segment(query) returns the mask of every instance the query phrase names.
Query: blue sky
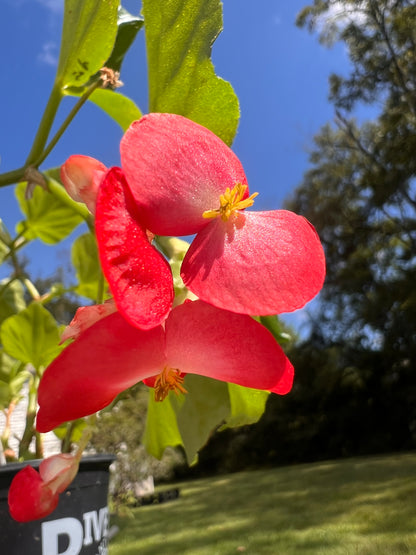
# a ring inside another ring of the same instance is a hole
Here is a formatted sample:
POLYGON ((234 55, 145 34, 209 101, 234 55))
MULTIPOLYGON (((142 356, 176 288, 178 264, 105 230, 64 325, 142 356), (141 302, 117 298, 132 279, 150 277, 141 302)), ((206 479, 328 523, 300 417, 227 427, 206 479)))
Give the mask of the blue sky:
MULTIPOLYGON (((219 75, 231 82, 240 100, 241 116, 239 131, 233 146, 246 171, 251 191, 260 192, 253 209, 278 209, 299 183, 308 165, 308 149, 311 145, 313 136, 334 114, 328 100, 328 76, 332 71, 345 72, 348 65, 346 53, 340 45, 330 50, 319 45, 317 37, 295 27, 296 14, 309 2, 305 0, 263 0, 257 3, 247 0, 224 0, 224 30, 213 46, 213 62, 219 75)), ((0 10, 0 44, 3 54, 3 69, 0 110, 0 172, 11 170, 22 165, 29 150, 53 81, 59 47, 63 0, 2 0, 0 10)), ((44 168, 60 165, 70 154, 79 153, 95 156, 109 166, 119 164, 118 145, 122 130, 92 104, 81 111, 56 149, 45 162, 44 168)), ((147 109, 145 53, 143 31, 126 60, 121 78, 126 85, 120 90, 135 101, 145 113, 147 109)), ((0 216, 11 230, 20 217, 11 186, 0 190, 0 216)), ((32 265, 36 272, 45 275, 60 248, 36 246, 25 254, 34 257, 32 265)), ((122 4, 133 13, 139 13, 140 1, 128 0, 122 4)), ((61 115, 71 108, 73 100, 65 98, 61 115)))

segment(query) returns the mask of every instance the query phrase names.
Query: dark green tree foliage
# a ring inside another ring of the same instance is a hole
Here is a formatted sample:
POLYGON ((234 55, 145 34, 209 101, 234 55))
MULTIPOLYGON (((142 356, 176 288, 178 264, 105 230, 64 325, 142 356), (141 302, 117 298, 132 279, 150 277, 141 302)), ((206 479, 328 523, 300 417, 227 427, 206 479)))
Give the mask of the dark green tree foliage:
MULTIPOLYGON (((327 259, 327 279, 312 319, 310 336, 289 353, 296 370, 295 387, 287 397, 270 396, 265 414, 258 425, 221 440, 221 433, 212 440, 228 453, 219 464, 227 470, 252 464, 302 461, 357 454, 416 448, 416 135, 416 2, 394 0, 330 1, 316 0, 299 14, 298 25, 318 32, 321 42, 331 45, 339 40, 346 47, 351 63, 349 75, 330 76, 330 97, 336 113, 334 123, 325 125, 315 138, 310 157, 311 167, 287 207, 304 215, 315 225, 324 245, 327 259), (365 123, 353 116, 364 107, 374 116, 365 123)), ((201 463, 214 464, 209 447, 201 455, 201 463)))
POLYGON ((290 204, 291 208, 305 215, 314 223, 323 241, 327 257, 328 275, 312 327, 313 332, 309 340, 293 354, 300 382, 304 373, 320 376, 328 367, 327 363, 312 364, 317 350, 324 354, 337 353, 332 362, 337 378, 323 407, 324 423, 320 433, 326 428, 330 443, 334 433, 339 437, 339 454, 372 450, 407 448, 415 446, 416 354, 416 204, 415 196, 416 153, 416 3, 406 1, 369 0, 357 2, 316 2, 300 14, 298 23, 311 29, 320 28, 322 40, 341 40, 347 47, 352 64, 349 76, 331 76, 331 97, 336 109, 335 125, 326 125, 317 136, 311 156, 312 165, 290 204), (371 120, 360 124, 351 117, 361 103, 372 104, 377 115, 371 120))

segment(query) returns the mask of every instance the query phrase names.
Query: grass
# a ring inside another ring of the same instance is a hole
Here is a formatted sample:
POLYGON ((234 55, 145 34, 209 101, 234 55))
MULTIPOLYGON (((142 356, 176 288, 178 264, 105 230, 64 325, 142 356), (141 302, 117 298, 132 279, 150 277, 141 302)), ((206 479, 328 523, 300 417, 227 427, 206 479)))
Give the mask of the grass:
POLYGON ((115 522, 121 530, 110 543, 110 555, 239 555, 263 555, 320 554, 343 555, 395 555, 416 553, 416 453, 365 458, 358 458, 240 473, 174 484, 181 489, 179 499, 165 503, 133 509, 131 518, 118 518, 115 522))

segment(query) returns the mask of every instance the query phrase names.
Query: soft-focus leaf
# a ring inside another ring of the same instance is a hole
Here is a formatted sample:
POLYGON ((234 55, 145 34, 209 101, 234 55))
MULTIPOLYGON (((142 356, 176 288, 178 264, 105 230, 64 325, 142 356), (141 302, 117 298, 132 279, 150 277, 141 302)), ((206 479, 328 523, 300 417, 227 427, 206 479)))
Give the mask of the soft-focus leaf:
POLYGON ((2 220, 0 218, 0 264, 4 262, 10 251, 8 244, 9 245, 10 245, 12 240, 2 220))
POLYGON ((26 304, 24 300, 24 289, 22 284, 20 281, 7 278, 0 281, 0 322, 26 308, 26 304))
POLYGON ((65 8, 61 47, 56 80, 61 88, 69 86, 78 86, 82 85, 101 68, 112 52, 117 32, 117 14, 120 0, 85 0, 81 2, 77 0, 65 0, 65 8))
POLYGON ((216 75, 210 58, 212 45, 222 29, 222 8, 220 0, 143 0, 148 63, 149 93, 150 112, 168 112, 183 115, 208 128, 230 145, 236 133, 239 116, 238 100, 230 84, 216 75))
POLYGON ((258 421, 264 413, 266 402, 270 392, 248 388, 229 383, 228 388, 231 410, 224 427, 234 427, 252 424, 258 421))
POLYGON ((26 182, 19 183, 16 188, 15 193, 20 207, 26 218, 25 222, 20 222, 17 226, 17 232, 22 233, 28 239, 38 238, 46 244, 54 244, 60 241, 69 235, 73 230, 77 226, 83 221, 82 213, 86 211, 86 207, 82 206, 71 199, 61 185, 57 182, 50 178, 48 182, 49 187, 54 189, 51 193, 38 186, 34 188, 32 198, 28 199, 25 198, 26 182))
POLYGON ((78 282, 76 292, 80 295, 91 299, 97 302, 100 285, 100 281, 104 279, 102 275, 101 268, 99 263, 97 246, 95 238, 91 233, 86 233, 77 238, 73 243, 71 253, 72 263, 75 269, 78 282))
POLYGON ((0 410, 10 407, 8 406, 13 402, 18 402, 21 392, 23 386, 30 376, 30 374, 25 367, 25 366, 20 363, 8 355, 1 349, 0 352, 0 410))
POLYGON ((54 434, 61 440, 65 439, 69 428, 70 428, 71 438, 71 442, 76 443, 80 441, 87 426, 87 421, 83 419, 78 419, 80 420, 73 421, 69 423, 65 423, 58 427, 53 430, 54 434))
POLYGON ((30 363, 37 369, 45 366, 55 358, 63 348, 59 346, 60 336, 58 327, 52 315, 39 303, 33 302, 29 307, 17 314, 6 319, 2 324, 0 330, 0 338, 5 351, 12 357, 25 363, 30 363))
POLYGON ((171 446, 178 446, 183 445, 182 439, 177 424, 175 412, 170 401, 172 397, 172 393, 162 402, 156 402, 154 399, 154 391, 150 390, 149 395, 149 399, 145 429, 142 441, 149 453, 160 460, 166 447, 171 446))
POLYGON ((188 392, 184 398, 184 402, 178 405, 173 397, 172 402, 177 414, 177 420, 185 451, 188 463, 196 462, 197 452, 207 441, 212 432, 226 419, 230 412, 230 405, 227 384, 223 382, 191 374, 188 374, 185 379, 184 385, 188 392))
MULTIPOLYGON (((100 108, 117 123, 118 123, 124 132, 126 130, 132 122, 141 118, 142 114, 140 110, 132 100, 118 92, 108 89, 97 89, 90 95, 89 100, 95 104, 100 108)), ((68 89, 64 93, 76 96, 82 96, 84 89, 79 90, 77 89, 68 89)))

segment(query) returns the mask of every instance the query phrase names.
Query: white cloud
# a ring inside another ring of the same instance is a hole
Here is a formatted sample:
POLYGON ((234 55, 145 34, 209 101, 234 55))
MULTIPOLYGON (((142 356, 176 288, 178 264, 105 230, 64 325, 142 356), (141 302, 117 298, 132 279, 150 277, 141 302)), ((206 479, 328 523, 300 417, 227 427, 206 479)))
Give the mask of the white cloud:
POLYGON ((63 12, 64 6, 64 0, 36 0, 37 2, 49 10, 54 13, 59 13, 63 12))
POLYGON ((56 66, 58 62, 59 50, 58 45, 53 42, 47 42, 43 44, 41 52, 38 55, 38 59, 41 63, 52 66, 56 66))

